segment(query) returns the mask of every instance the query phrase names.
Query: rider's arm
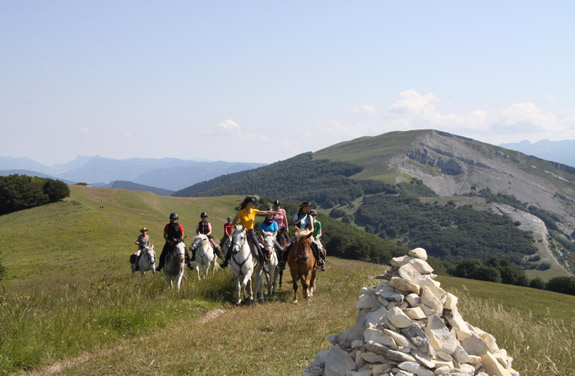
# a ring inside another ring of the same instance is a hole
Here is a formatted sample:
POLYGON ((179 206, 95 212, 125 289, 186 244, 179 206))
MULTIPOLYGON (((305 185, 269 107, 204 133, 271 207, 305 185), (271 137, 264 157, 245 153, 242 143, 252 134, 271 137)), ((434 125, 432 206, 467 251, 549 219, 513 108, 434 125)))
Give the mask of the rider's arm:
POLYGON ((212 233, 212 227, 210 223, 208 223, 208 233, 205 235, 211 235, 212 233))

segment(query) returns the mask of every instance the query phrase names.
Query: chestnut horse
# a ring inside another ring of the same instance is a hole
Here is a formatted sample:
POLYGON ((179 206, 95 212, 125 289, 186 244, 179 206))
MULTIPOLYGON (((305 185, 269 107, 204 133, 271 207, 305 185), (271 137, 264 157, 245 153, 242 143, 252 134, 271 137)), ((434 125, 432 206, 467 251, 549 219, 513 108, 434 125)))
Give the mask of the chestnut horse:
POLYGON ((300 230, 296 228, 296 239, 290 248, 287 260, 292 278, 294 293, 294 304, 298 303, 297 298, 298 280, 301 281, 303 291, 303 295, 306 300, 313 296, 314 287, 314 283, 317 271, 316 259, 311 248, 311 242, 312 232, 309 230, 300 230))

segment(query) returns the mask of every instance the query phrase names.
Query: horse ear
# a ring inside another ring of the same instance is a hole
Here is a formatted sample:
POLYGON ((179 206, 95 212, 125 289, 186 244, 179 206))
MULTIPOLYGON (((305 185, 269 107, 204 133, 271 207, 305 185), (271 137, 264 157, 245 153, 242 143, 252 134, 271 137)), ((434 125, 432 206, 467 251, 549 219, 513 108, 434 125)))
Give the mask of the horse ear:
POLYGON ((302 231, 302 230, 297 227, 295 227, 296 234, 297 233, 298 233, 302 231))
POLYGON ((313 234, 311 231, 309 234, 304 237, 306 238, 310 238, 313 234))

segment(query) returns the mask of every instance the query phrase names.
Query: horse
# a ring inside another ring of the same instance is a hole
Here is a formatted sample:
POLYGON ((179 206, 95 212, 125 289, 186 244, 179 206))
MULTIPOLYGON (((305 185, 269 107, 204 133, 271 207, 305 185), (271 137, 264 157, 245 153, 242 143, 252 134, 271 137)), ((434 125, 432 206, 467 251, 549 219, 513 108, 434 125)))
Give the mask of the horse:
POLYGON ((142 252, 137 263, 131 263, 132 275, 133 278, 137 268, 141 273, 143 277, 146 271, 151 270, 153 274, 155 273, 156 263, 156 254, 154 250, 154 245, 144 247, 141 251, 142 252))
POLYGON ((264 243, 263 247, 266 254, 269 254, 269 261, 265 261, 269 271, 269 274, 263 273, 261 265, 258 265, 255 270, 256 277, 255 290, 255 296, 258 297, 258 291, 260 295, 259 300, 264 300, 264 283, 263 276, 265 275, 268 288, 268 297, 276 294, 276 282, 278 271, 278 258, 276 253, 275 240, 272 232, 261 231, 264 237, 264 243))
POLYGON ((242 305, 242 293, 245 300, 253 301, 253 294, 251 278, 254 270, 255 263, 249 244, 247 240, 246 231, 243 227, 238 227, 232 235, 232 244, 233 242, 231 261, 232 270, 236 286, 237 297, 236 306, 242 305))
POLYGON ((314 284, 317 271, 316 259, 311 248, 311 243, 312 231, 308 230, 300 230, 296 228, 296 239, 292 245, 287 260, 292 278, 294 293, 294 298, 293 303, 298 304, 297 298, 298 280, 301 281, 304 299, 309 300, 313 295, 315 286, 314 284))
POLYGON ((174 244, 173 249, 167 253, 166 258, 164 269, 164 273, 167 279, 168 283, 168 288, 171 289, 173 288, 173 281, 175 281, 175 286, 177 291, 179 291, 182 279, 184 275, 185 265, 185 257, 186 249, 185 245, 183 241, 179 241, 174 244))
POLYGON ((196 249, 195 259, 196 257, 195 267, 197 274, 198 279, 202 279, 200 276, 200 265, 203 270, 203 278, 206 278, 209 272, 210 264, 212 267, 212 273, 214 275, 217 263, 216 259, 212 245, 210 243, 208 236, 203 234, 198 234, 194 239, 193 243, 190 246, 190 251, 196 249))

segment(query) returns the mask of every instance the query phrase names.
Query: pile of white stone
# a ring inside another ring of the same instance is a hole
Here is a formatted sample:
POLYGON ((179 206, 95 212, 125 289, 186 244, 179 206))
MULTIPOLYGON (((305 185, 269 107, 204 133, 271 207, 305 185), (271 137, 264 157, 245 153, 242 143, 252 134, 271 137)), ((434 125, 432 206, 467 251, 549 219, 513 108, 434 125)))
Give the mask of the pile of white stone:
POLYGON ((406 256, 394 258, 391 263, 392 267, 383 275, 376 278, 385 280, 375 288, 362 288, 360 297, 355 306, 359 311, 356 323, 343 332, 329 338, 333 346, 330 350, 320 352, 316 357, 313 365, 305 369, 304 376, 380 376, 468 376, 472 375, 491 376, 519 376, 518 372, 512 369, 512 358, 508 356, 506 350, 499 348, 494 337, 464 321, 457 308, 458 297, 441 289, 439 282, 435 281, 432 267, 427 262, 427 252, 421 248, 415 248, 406 256))

